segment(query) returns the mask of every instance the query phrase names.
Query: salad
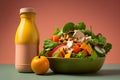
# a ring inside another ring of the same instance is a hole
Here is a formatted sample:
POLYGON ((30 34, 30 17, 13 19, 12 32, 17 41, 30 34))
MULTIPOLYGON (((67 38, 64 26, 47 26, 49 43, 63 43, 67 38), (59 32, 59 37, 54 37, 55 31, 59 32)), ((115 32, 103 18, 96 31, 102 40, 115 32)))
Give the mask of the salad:
POLYGON ((105 37, 100 33, 99 33, 96 35, 93 33, 92 28, 91 26, 89 31, 88 29, 87 31, 86 26, 84 22, 81 22, 75 25, 73 22, 69 22, 64 25, 62 29, 56 28, 56 30, 53 34, 51 39, 48 39, 44 40, 44 44, 43 49, 40 53, 40 56, 52 57, 69 58, 90 58, 105 57, 108 52, 109 52, 112 47, 112 44, 107 42, 105 37))

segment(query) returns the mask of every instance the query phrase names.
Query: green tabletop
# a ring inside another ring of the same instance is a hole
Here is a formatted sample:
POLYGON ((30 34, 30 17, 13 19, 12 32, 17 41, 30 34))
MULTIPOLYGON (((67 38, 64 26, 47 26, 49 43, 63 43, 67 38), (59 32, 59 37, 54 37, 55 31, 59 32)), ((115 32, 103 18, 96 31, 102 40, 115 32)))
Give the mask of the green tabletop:
POLYGON ((96 73, 88 74, 57 74, 53 73, 50 69, 45 75, 37 75, 33 73, 18 73, 15 69, 14 65, 2 65, 1 63, 0 68, 0 80, 120 80, 120 64, 118 65, 103 65, 102 69, 96 73))

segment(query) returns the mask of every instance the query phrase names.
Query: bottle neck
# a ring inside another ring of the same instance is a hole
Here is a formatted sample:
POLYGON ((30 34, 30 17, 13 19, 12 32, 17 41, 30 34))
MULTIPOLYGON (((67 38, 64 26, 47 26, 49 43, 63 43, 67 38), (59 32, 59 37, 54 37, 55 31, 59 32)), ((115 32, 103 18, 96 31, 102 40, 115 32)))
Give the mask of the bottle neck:
POLYGON ((21 21, 22 20, 26 20, 26 19, 34 22, 35 20, 35 13, 24 13, 20 14, 21 21))

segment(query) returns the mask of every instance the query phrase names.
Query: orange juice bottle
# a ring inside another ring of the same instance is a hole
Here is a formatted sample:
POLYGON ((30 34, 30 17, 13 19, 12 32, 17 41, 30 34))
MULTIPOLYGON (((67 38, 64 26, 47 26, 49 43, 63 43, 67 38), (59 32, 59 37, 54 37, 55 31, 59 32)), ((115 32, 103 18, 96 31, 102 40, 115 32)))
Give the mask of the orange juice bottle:
POLYGON ((32 8, 21 8, 20 11, 20 19, 21 19, 20 23, 16 32, 15 39, 15 67, 18 72, 32 72, 31 66, 30 66, 32 58, 38 54, 39 52, 39 35, 35 22, 35 10, 32 8))

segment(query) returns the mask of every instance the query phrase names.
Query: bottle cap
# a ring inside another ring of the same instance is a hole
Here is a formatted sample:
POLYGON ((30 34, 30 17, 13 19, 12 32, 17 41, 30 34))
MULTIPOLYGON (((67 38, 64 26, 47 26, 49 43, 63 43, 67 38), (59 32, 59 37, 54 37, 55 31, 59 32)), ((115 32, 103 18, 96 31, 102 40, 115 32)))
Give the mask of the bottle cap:
POLYGON ((25 13, 30 12, 35 13, 35 9, 33 8, 21 8, 20 10, 20 14, 23 13, 25 13))

